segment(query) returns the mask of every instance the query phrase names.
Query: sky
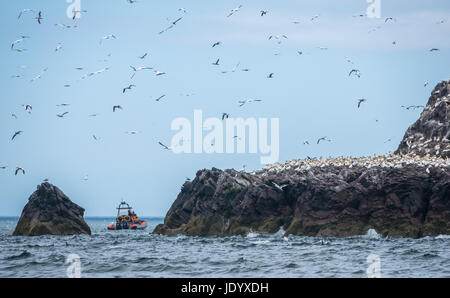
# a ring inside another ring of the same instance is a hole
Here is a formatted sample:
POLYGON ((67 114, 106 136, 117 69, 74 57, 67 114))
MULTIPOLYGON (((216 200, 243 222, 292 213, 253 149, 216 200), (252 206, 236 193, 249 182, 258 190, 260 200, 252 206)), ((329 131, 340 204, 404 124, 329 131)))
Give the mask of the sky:
POLYGON ((85 216, 114 216, 116 206, 122 199, 131 204, 140 216, 165 216, 187 178, 194 178, 197 170, 215 167, 254 170, 262 167, 259 154, 176 154, 161 147, 158 142, 169 145, 176 131, 171 130, 172 120, 181 117, 193 120, 194 110, 202 110, 203 118, 220 117, 225 112, 234 118, 279 118, 280 162, 297 158, 339 156, 364 156, 395 151, 406 130, 420 115, 421 109, 406 110, 400 106, 425 105, 434 86, 439 82, 450 78, 450 3, 446 0, 381 0, 380 18, 359 17, 371 5, 364 0, 328 1, 324 0, 306 1, 157 1, 141 0, 131 5, 127 0, 81 0, 81 18, 72 21, 65 12, 70 4, 65 0, 18 0, 3 2, 0 23, 1 86, 0 117, 0 166, 8 166, 0 171, 0 216, 19 216, 30 195, 43 180, 47 179, 62 190, 76 203, 86 209, 85 216), (139 71, 133 79, 131 67, 151 67, 166 74, 157 77, 152 70, 139 71), (238 102, 249 98, 261 100, 240 106, 238 102), (351 69, 359 69, 362 77, 348 76, 351 69), (11 44, 23 35, 30 37, 15 45, 12 51, 11 44), (17 166, 24 168, 27 174, 13 175, 17 166), (158 33, 181 17, 174 27, 162 33, 158 33), (332 141, 316 144, 317 139, 325 136, 332 141), (37 11, 42 11, 42 25, 36 21, 37 11), (123 110, 112 113, 113 105, 121 105, 123 110), (131 84, 137 86, 123 94, 123 88, 131 84), (228 17, 229 11, 241 5, 239 11, 228 17), (29 104, 33 108, 30 114, 21 106, 29 104), (359 98, 368 99, 358 109, 357 104, 359 98), (101 40, 112 33, 117 39, 101 40), (86 75, 106 68, 104 72, 91 76, 86 75), (10 141, 16 131, 24 132, 10 141), (63 28, 54 24, 65 24, 72 28, 63 28), (259 14, 261 10, 269 11, 264 17, 259 14), (61 119, 55 115, 70 112, 61 119), (20 16, 23 9, 34 9, 20 16), (125 132, 136 131, 134 136, 125 132), (219 40, 221 45, 212 47, 219 40), (219 58, 219 65, 212 65, 219 58), (167 95, 158 102, 160 95, 167 95), (146 53, 146 59, 138 59, 146 53))

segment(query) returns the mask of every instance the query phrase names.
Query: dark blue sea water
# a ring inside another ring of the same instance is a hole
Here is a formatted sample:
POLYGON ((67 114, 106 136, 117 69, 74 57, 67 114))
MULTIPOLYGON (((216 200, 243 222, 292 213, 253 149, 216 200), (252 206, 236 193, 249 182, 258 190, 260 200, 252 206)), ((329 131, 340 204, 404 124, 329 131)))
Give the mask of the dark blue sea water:
POLYGON ((112 222, 112 218, 88 218, 87 221, 93 231, 92 236, 79 236, 57 237, 52 236, 32 237, 10 237, 19 218, 0 218, 0 277, 66 277, 68 265, 65 259, 71 254, 77 254, 80 258, 81 277, 362 277, 367 277, 367 269, 376 263, 380 277, 450 277, 450 236, 429 237, 421 239, 382 239, 374 233, 358 237, 339 239, 300 237, 283 237, 282 232, 271 235, 252 233, 246 237, 209 238, 180 236, 170 237, 149 234, 154 227, 162 222, 162 218, 150 218, 148 230, 142 231, 106 231, 106 225, 112 222))

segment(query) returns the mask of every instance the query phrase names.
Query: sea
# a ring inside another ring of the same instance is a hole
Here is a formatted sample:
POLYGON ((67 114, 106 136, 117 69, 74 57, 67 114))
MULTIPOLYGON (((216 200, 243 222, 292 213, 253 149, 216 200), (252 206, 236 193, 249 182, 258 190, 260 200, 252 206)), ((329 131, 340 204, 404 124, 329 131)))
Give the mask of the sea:
POLYGON ((11 236, 19 218, 0 218, 0 278, 62 278, 67 277, 104 278, 159 278, 202 277, 245 278, 282 277, 291 278, 314 277, 386 278, 415 277, 429 277, 433 278, 450 277, 450 236, 427 237, 420 239, 400 239, 382 238, 372 229, 365 235, 346 238, 323 238, 292 236, 285 237, 282 229, 274 234, 251 233, 245 237, 238 236, 228 237, 189 237, 181 235, 171 237, 151 234, 156 225, 163 222, 163 218, 147 218, 150 227, 142 231, 109 231, 105 228, 112 222, 114 218, 86 218, 92 232, 92 236, 82 235, 61 237, 53 236, 27 237, 15 237, 11 236))

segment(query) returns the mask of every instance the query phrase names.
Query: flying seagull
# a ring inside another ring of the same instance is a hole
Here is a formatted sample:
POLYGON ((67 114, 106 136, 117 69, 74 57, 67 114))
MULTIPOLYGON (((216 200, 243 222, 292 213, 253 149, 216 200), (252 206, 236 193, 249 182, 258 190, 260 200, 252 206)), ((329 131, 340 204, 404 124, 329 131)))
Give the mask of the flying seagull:
POLYGON ((114 112, 118 109, 123 110, 123 109, 120 105, 117 105, 113 106, 113 112, 114 112))
POLYGON ((356 69, 352 69, 349 74, 350 77, 353 73, 354 74, 359 78, 361 77, 361 73, 360 71, 356 69))
POLYGON ((163 95, 159 97, 155 100, 159 102, 160 100, 166 96, 167 95, 163 95))
POLYGON ((242 101, 237 102, 241 105, 238 105, 241 107, 245 105, 246 103, 255 102, 260 102, 263 100, 246 99, 248 100, 242 101))
POLYGON ((135 85, 131 84, 127 87, 123 88, 123 92, 124 94, 127 90, 131 90, 133 87, 137 87, 135 85))
POLYGON ((230 115, 227 113, 222 113, 222 120, 227 119, 228 119, 230 115))
POLYGON ((131 77, 132 80, 138 71, 146 70, 150 70, 153 68, 149 67, 141 67, 135 68, 137 67, 130 66, 130 67, 134 72, 132 76, 131 77))
POLYGON ((34 10, 30 9, 23 9, 18 16, 18 19, 20 19, 23 14, 26 13, 30 12, 34 12, 34 10))
POLYGON ((241 7, 242 9, 242 5, 238 5, 240 6, 231 10, 231 12, 226 16, 229 17, 231 16, 240 10, 241 7))
POLYGON ((57 117, 62 118, 70 112, 65 112, 62 114, 57 114, 57 117))
POLYGON ((24 105, 21 105, 24 107, 25 111, 26 111, 31 114, 32 108, 32 106, 28 104, 24 105))
POLYGON ((138 57, 140 59, 145 59, 147 57, 148 53, 146 53, 142 56, 138 57))
POLYGON ((260 11, 261 15, 262 16, 266 15, 268 12, 268 10, 262 10, 260 11))
POLYGON ((22 131, 19 131, 15 132, 11 139, 12 142, 17 136, 18 136, 24 132, 22 131))
POLYGON ((36 18, 39 24, 41 24, 41 20, 43 19, 42 14, 41 10, 40 12, 39 10, 38 16, 36 18))
POLYGON ((321 138, 320 137, 317 141, 317 145, 318 144, 322 141, 326 141, 331 142, 330 138, 329 140, 326 136, 321 138))
POLYGON ((107 35, 103 37, 100 41, 100 44, 102 44, 103 40, 116 39, 118 39, 114 36, 116 35, 111 34, 109 35, 107 35))
POLYGON ((72 18, 74 20, 76 19, 78 14, 82 15, 81 14, 83 11, 84 13, 88 11, 84 10, 80 10, 82 11, 78 10, 74 10, 73 12, 74 14, 72 18))
POLYGON ((18 39, 12 42, 11 49, 14 49, 15 45, 19 44, 20 43, 25 39, 21 38, 19 39, 18 39))
POLYGON ((158 142, 160 146, 161 146, 165 149, 167 150, 171 150, 169 147, 160 142, 158 142))
POLYGON ((401 108, 402 107, 408 110, 412 109, 414 110, 420 108, 426 108, 422 105, 418 105, 404 106, 402 104, 401 108))
POLYGON ((360 108, 361 103, 368 101, 367 100, 363 98, 362 98, 358 100, 358 108, 360 108))
POLYGON ((222 43, 219 41, 217 42, 216 42, 212 45, 213 49, 214 47, 219 45, 222 43))
POLYGON ((275 73, 271 73, 266 77, 269 78, 273 78, 274 74, 275 73))
POLYGON ((184 17, 181 17, 172 22, 173 25, 175 25, 184 17))
POLYGON ((21 172, 22 172, 23 175, 25 175, 25 170, 24 169, 20 167, 16 167, 15 174, 16 177, 18 173, 21 172))
POLYGON ((271 183, 278 189, 282 191, 285 190, 283 189, 289 185, 290 184, 287 184, 279 185, 274 182, 271 183))
POLYGON ((27 51, 27 49, 23 49, 16 48, 12 49, 18 52, 21 53, 25 51, 27 51))
POLYGON ((126 134, 135 135, 139 133, 140 132, 136 131, 127 131, 125 132, 126 134))
POLYGON ((212 65, 217 65, 218 67, 220 59, 217 59, 216 62, 212 63, 212 65))
POLYGON ((434 48, 430 49, 430 52, 438 51, 441 50, 437 48, 434 48))

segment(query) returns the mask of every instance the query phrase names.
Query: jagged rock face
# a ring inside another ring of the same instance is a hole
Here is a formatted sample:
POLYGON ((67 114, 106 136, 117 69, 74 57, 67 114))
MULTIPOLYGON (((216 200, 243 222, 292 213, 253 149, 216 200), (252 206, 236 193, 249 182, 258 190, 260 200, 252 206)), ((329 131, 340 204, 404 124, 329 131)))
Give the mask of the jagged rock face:
POLYGON ((58 188, 48 183, 42 183, 30 197, 28 202, 24 208, 21 216, 13 234, 15 236, 29 236, 52 235, 67 235, 86 234, 90 235, 91 231, 89 227, 83 219, 84 212, 83 208, 75 204, 58 188))
POLYGON ((383 236, 412 238, 450 234, 450 205, 449 140, 450 136, 448 107, 450 99, 450 80, 437 85, 418 121, 409 127, 396 153, 399 161, 391 165, 386 165, 385 161, 393 157, 381 158, 379 164, 358 163, 355 167, 350 159, 349 163, 292 169, 284 166, 282 170, 268 171, 264 170, 251 174, 229 170, 224 171, 216 169, 199 171, 195 179, 184 184, 180 193, 167 214, 164 223, 156 227, 153 233, 170 235, 183 234, 195 236, 215 236, 244 235, 251 231, 274 233, 282 226, 287 234, 329 237, 344 237, 364 234, 370 229, 374 229, 383 236), (406 155, 404 159, 397 154, 406 155))
POLYGON ((427 173, 426 169, 411 165, 403 168, 347 168, 343 167, 317 168, 305 172, 288 171, 263 177, 230 170, 223 171, 216 169, 199 171, 195 180, 184 184, 181 192, 166 216, 164 224, 157 227, 153 233, 171 235, 181 234, 201 236, 215 236, 244 235, 251 231, 256 231, 273 233, 284 227, 286 234, 329 237, 344 237, 365 234, 371 227, 384 236, 397 237, 410 237, 435 236, 441 234, 450 234, 450 177, 447 169, 436 168, 427 173), (273 184, 287 185, 282 191, 273 184))
POLYGON ((399 154, 405 154, 412 153, 420 156, 424 156, 428 154, 434 156, 440 156, 444 158, 450 158, 450 121, 450 111, 449 107, 450 103, 450 80, 438 84, 433 91, 427 105, 417 121, 409 127, 396 153, 399 154))

